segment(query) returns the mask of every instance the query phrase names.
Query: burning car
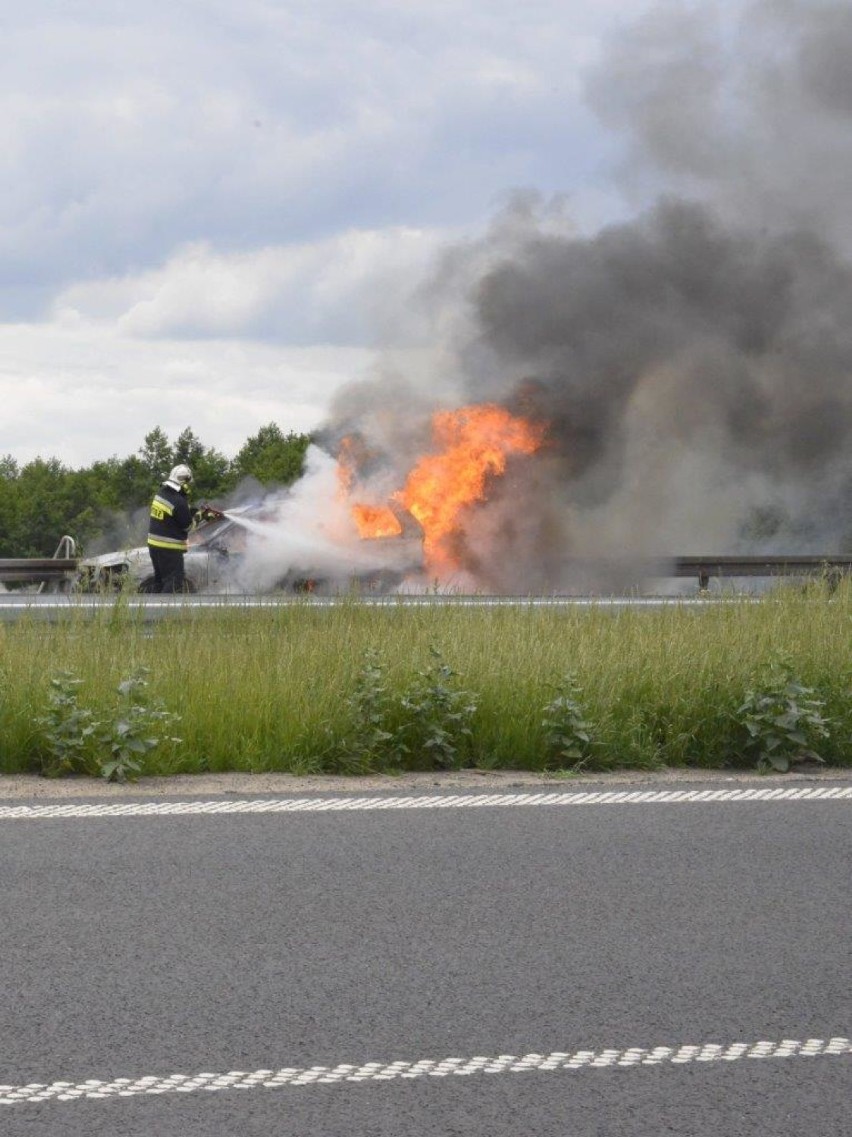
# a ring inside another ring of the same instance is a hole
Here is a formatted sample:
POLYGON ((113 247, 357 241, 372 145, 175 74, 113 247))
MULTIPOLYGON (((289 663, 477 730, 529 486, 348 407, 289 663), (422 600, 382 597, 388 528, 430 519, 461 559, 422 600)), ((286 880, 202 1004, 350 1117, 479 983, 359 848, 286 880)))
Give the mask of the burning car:
MULTIPOLYGON (((378 593, 393 591, 408 574, 421 570, 423 559, 423 532, 415 520, 398 509, 399 527, 391 536, 346 545, 323 534, 297 534, 296 539, 279 500, 229 509, 222 518, 202 523, 190 532, 184 564, 188 593, 262 593, 279 591, 333 594, 353 588, 378 593)), ((147 544, 80 559, 75 589, 85 593, 128 590, 153 593, 153 572, 147 544)))
MULTIPOLYGON (((520 460, 535 453, 544 441, 545 425, 528 421, 495 404, 480 404, 436 412, 432 419, 432 442, 398 482, 388 480, 374 450, 345 435, 335 455, 312 444, 306 453, 304 474, 294 485, 253 504, 227 510, 221 519, 205 522, 190 534, 184 567, 189 592, 249 593, 308 591, 333 594, 351 590, 390 593, 402 586, 452 585, 466 568, 458 551, 463 543, 465 519, 488 499, 491 481, 502 476, 510 460, 520 460)), ((130 587, 143 592, 153 591, 152 567, 146 545, 82 560, 78 587, 86 592, 130 587)))
MULTIPOLYGON (((239 558, 245 547, 246 530, 231 516, 201 524, 190 533, 184 562, 187 588, 189 592, 219 591, 226 586, 233 572, 233 558, 239 558)), ((78 566, 79 572, 76 589, 83 592, 109 592, 127 588, 144 593, 153 592, 153 572, 147 544, 81 559, 78 566)))

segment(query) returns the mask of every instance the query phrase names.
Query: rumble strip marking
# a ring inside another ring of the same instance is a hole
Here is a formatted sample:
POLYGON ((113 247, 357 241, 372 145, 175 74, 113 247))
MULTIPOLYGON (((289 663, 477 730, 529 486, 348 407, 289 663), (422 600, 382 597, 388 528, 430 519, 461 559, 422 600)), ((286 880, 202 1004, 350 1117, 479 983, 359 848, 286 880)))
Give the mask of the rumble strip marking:
POLYGON ((23 819, 155 816, 389 810, 409 810, 527 806, 574 806, 589 805, 727 803, 852 800, 852 786, 766 788, 618 791, 448 795, 424 795, 401 797, 275 798, 217 801, 89 803, 38 805, 0 805, 0 820, 23 819))
POLYGON ((164 1077, 118 1078, 111 1081, 89 1080, 79 1083, 61 1081, 20 1085, 0 1085, 0 1105, 22 1105, 52 1101, 66 1101, 222 1090, 294 1087, 345 1082, 373 1082, 418 1078, 510 1073, 594 1070, 617 1067, 673 1065, 731 1062, 747 1059, 813 1058, 821 1056, 850 1056, 852 1044, 847 1037, 821 1039, 766 1041, 617 1049, 581 1050, 541 1054, 453 1057, 413 1061, 369 1062, 359 1065, 292 1067, 221 1073, 174 1074, 164 1077))

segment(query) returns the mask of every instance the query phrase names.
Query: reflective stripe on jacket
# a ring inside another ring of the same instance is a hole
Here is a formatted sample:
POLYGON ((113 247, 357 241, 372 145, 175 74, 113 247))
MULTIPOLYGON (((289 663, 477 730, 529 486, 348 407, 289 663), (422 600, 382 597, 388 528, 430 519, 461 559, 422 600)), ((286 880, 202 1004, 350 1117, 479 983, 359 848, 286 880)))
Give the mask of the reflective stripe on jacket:
POLYGON ((183 552, 187 550, 187 536, 193 520, 193 513, 184 493, 165 483, 159 489, 151 502, 148 538, 148 545, 183 552))

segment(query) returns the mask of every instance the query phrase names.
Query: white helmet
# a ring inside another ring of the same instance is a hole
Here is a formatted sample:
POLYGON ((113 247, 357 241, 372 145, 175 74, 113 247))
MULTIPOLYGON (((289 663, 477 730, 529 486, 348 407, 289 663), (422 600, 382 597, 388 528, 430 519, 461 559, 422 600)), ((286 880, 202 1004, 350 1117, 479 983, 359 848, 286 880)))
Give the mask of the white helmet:
POLYGON ((172 468, 169 474, 167 481, 173 484, 178 488, 187 485, 192 482, 193 478, 191 469, 186 464, 179 464, 172 468))

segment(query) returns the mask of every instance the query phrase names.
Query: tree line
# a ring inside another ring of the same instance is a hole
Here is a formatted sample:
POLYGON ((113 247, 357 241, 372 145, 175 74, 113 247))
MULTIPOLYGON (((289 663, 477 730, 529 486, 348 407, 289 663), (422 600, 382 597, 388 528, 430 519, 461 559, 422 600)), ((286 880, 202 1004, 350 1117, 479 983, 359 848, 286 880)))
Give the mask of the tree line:
POLYGON ((211 446, 207 448, 189 427, 172 442, 158 425, 146 435, 137 453, 123 459, 115 456, 78 469, 69 468, 55 458, 37 458, 21 466, 11 455, 0 456, 0 557, 52 557, 63 534, 71 535, 87 552, 113 540, 113 547, 132 541, 136 543, 145 535, 142 520, 153 493, 173 465, 186 462, 195 474, 192 496, 195 501, 222 501, 248 477, 267 487, 289 485, 301 475, 310 435, 282 431, 276 423, 269 423, 248 439, 232 460, 211 446))

